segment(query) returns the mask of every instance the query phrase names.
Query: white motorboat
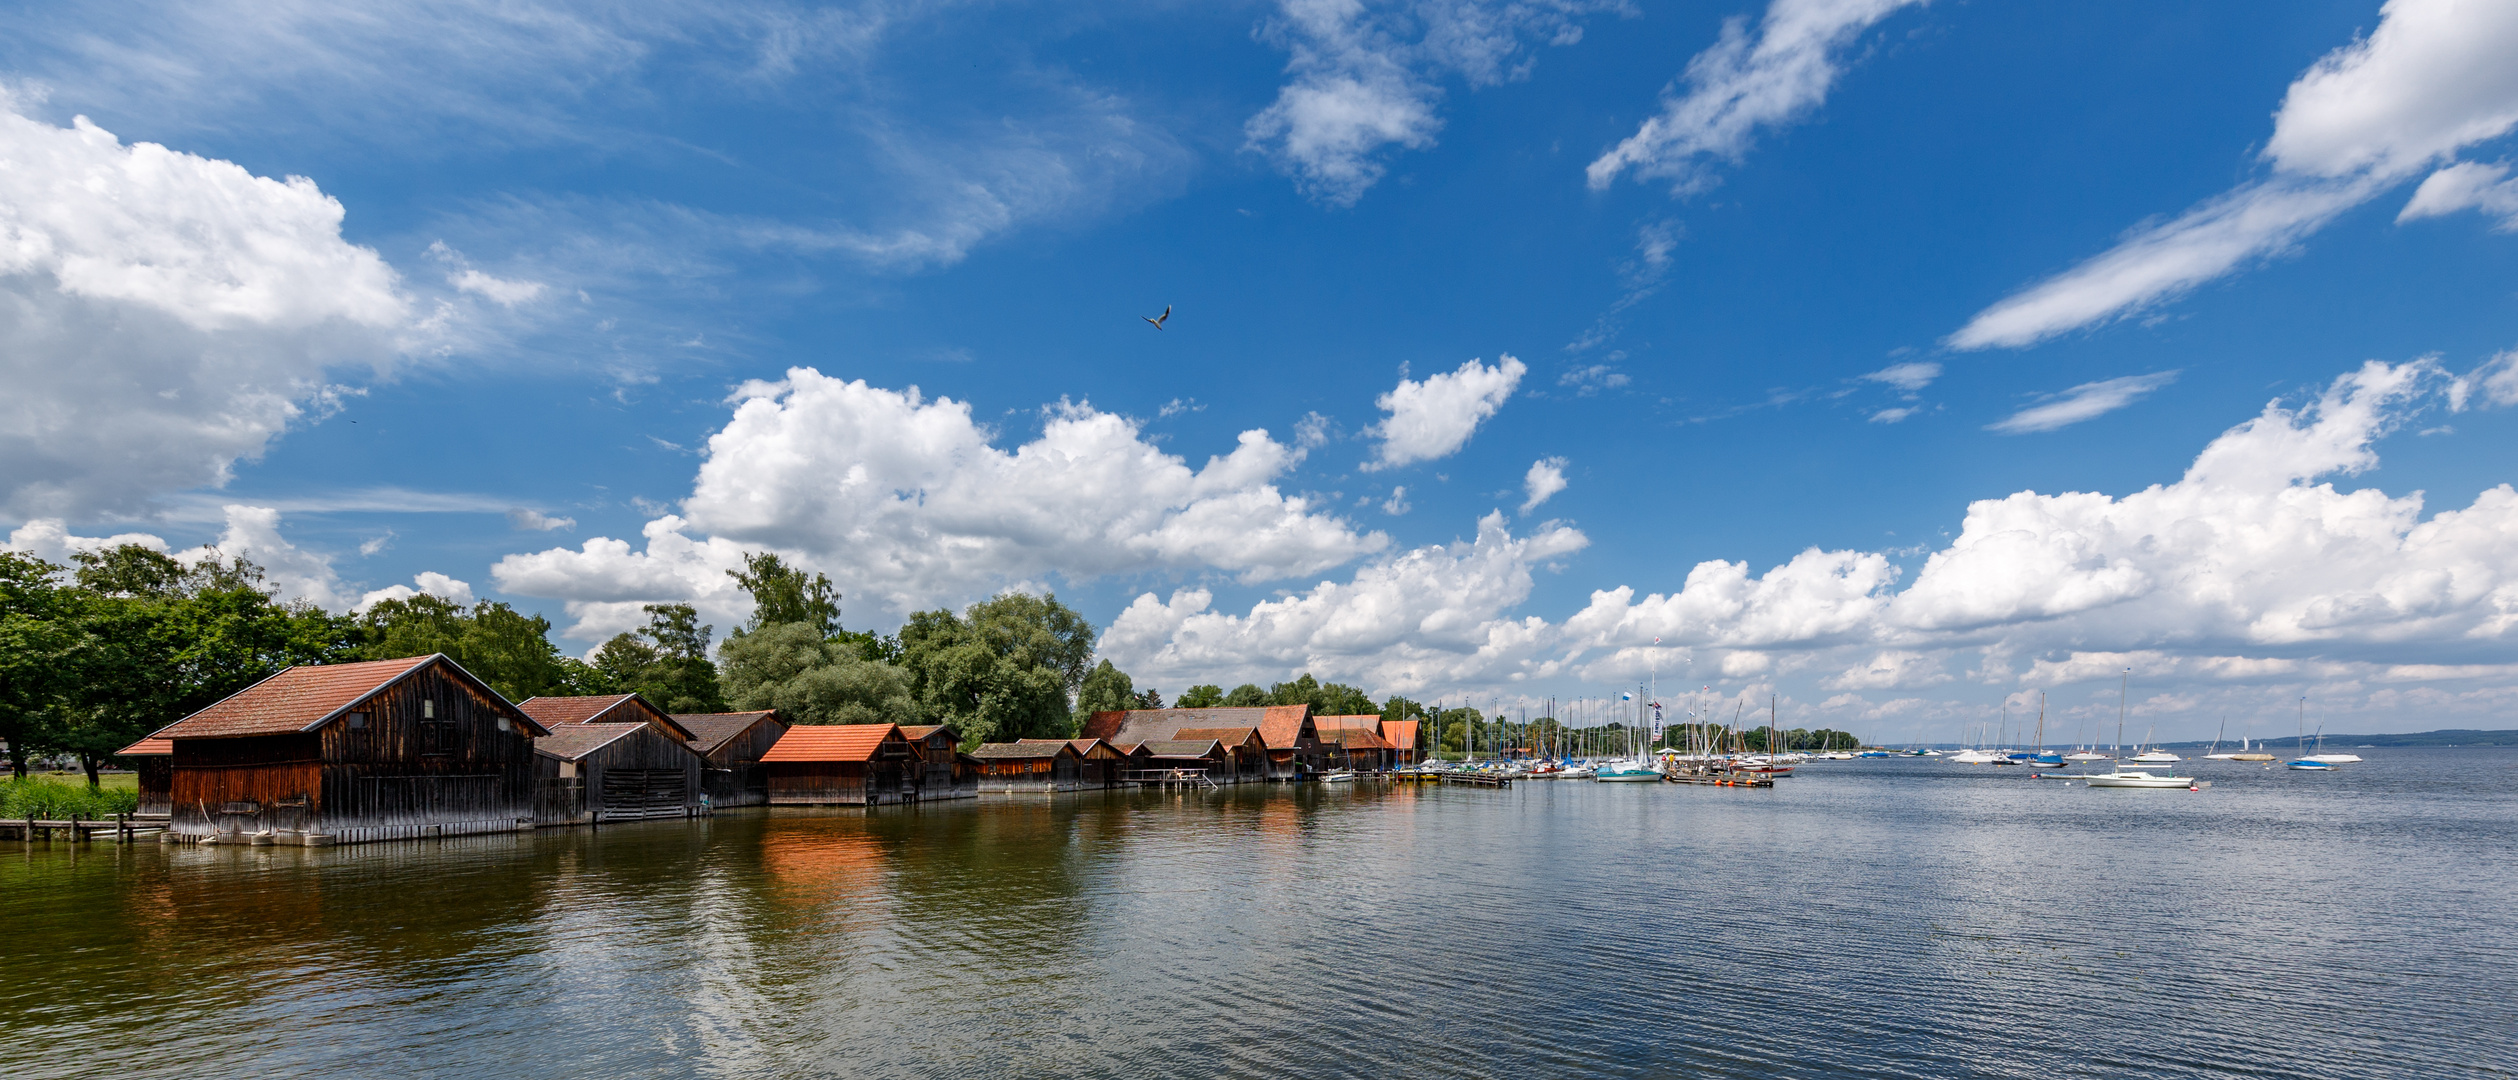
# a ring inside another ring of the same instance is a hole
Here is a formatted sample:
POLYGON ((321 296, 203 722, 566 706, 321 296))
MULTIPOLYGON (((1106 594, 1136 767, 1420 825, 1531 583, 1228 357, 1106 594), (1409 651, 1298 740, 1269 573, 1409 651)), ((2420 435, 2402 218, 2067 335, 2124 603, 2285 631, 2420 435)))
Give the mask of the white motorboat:
POLYGON ((2175 789, 2200 790, 2209 786, 2209 782, 2200 782, 2191 777, 2159 776, 2143 770, 2119 770, 2106 774, 2093 774, 2084 778, 2089 787, 2175 789))
POLYGON ((2063 756, 2066 762, 2083 763, 2106 761, 2112 760, 2108 755, 2086 750, 2063 756))
POLYGON ((2136 755, 2128 759, 2128 764, 2147 766, 2160 766, 2171 765, 2182 760, 2178 755, 2162 750, 2153 749, 2136 755))
POLYGON ((2316 754, 2304 759, 2332 765, 2360 762, 2364 759, 2359 756, 2348 754, 2316 754))
POLYGON ((1342 783, 1355 781, 1356 775, 1353 771, 1339 770, 1323 774, 1320 779, 1322 783, 1342 783))
POLYGON ((1948 756, 1948 760, 1959 763, 1976 764, 1989 764, 2005 760, 2002 756, 1982 749, 1965 749, 1948 756))

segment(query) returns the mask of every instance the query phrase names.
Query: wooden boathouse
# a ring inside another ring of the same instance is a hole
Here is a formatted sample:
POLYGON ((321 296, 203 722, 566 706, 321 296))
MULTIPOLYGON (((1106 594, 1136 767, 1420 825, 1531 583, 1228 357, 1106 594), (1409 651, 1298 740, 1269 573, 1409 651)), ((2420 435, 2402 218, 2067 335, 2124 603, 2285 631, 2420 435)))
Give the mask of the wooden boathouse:
POLYGON ((533 742, 539 785, 534 822, 544 826, 590 824, 613 821, 696 816, 702 810, 702 758, 688 744, 649 722, 624 722, 560 724, 533 742))
POLYGON ((1069 740, 1024 740, 1015 742, 982 744, 968 753, 976 764, 978 791, 982 794, 1026 794, 1071 791, 1084 787, 1084 760, 1069 740))
POLYGON ((172 743, 169 795, 172 833, 179 837, 318 844, 474 834, 531 828, 535 812, 534 738, 549 731, 443 654, 413 658, 291 667, 152 734, 172 743))
POLYGON ((116 753, 135 773, 138 791, 137 814, 143 816, 164 816, 171 812, 173 745, 170 739, 151 736, 142 739, 116 753))
POLYGON ((1325 758, 1308 705, 1107 711, 1093 712, 1084 724, 1082 736, 1102 739, 1124 748, 1148 742, 1174 740, 1182 729, 1253 728, 1259 732, 1268 758, 1264 778, 1287 781, 1324 767, 1325 758))
POLYGON ((1378 716, 1366 718, 1374 721, 1374 726, 1322 726, 1318 733, 1327 763, 1330 767, 1364 771, 1385 771, 1393 765, 1394 749, 1375 729, 1378 725, 1378 716))
POLYGON ((651 704, 639 693, 613 695, 579 696, 536 696, 519 703, 517 707, 546 727, 555 728, 567 724, 596 723, 642 723, 652 725, 671 738, 687 742, 694 734, 678 720, 651 704))
POLYGON ((1081 785, 1087 790, 1122 787, 1122 772, 1126 768, 1127 756, 1117 748, 1102 740, 1091 738, 1080 738, 1067 741, 1079 756, 1081 785))
POLYGON ((923 801, 975 797, 979 790, 977 766, 960 753, 958 733, 948 725, 902 725, 901 732, 918 753, 921 763, 916 784, 918 798, 923 801))
POLYGON ((1132 778, 1141 781, 1163 778, 1174 780, 1186 775, 1203 774, 1209 783, 1220 785, 1231 780, 1232 754, 1219 739, 1159 739, 1140 744, 1131 751, 1129 763, 1132 778))
POLYGON ((702 757, 703 787, 714 807, 763 805, 768 802, 767 771, 759 761, 791 726, 775 709, 758 711, 711 714, 674 714, 674 720, 693 734, 688 745, 702 757))
POLYGON ((914 801, 917 797, 917 780, 924 765, 912 744, 903 736, 897 724, 799 725, 789 728, 760 760, 767 771, 768 802, 772 805, 874 805, 914 801))

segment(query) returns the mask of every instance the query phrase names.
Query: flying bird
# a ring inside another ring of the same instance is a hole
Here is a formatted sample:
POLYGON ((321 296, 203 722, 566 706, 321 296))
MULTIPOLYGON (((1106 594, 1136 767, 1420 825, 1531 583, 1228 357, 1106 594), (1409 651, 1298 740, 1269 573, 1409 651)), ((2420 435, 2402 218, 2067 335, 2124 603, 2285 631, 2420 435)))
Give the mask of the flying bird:
POLYGON ((1168 304, 1159 317, 1140 317, 1144 320, 1159 330, 1163 329, 1165 323, 1172 311, 1172 307, 1168 304))

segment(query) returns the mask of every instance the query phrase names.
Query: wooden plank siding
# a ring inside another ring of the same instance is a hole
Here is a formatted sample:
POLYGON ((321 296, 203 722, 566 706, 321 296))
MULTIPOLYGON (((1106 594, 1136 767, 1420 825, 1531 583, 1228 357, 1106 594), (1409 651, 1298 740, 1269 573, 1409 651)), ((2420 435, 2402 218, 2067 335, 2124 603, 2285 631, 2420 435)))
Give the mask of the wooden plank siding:
POLYGON ((536 756, 537 790, 535 821, 538 825, 569 825, 652 818, 692 817, 700 809, 703 786, 703 758, 685 744, 650 725, 642 725, 574 758, 540 751, 536 756))
POLYGON ((718 746, 703 759, 703 787, 714 805, 721 807, 766 805, 769 800, 767 771, 760 763, 760 757, 772 747, 789 726, 774 715, 764 717, 737 736, 718 746))
POLYGON ((450 672, 442 659, 410 673, 309 733, 175 739, 170 796, 173 832, 184 835, 271 831, 322 835, 343 842, 509 831, 532 821, 534 782, 530 728, 509 718, 522 716, 494 693, 450 672))

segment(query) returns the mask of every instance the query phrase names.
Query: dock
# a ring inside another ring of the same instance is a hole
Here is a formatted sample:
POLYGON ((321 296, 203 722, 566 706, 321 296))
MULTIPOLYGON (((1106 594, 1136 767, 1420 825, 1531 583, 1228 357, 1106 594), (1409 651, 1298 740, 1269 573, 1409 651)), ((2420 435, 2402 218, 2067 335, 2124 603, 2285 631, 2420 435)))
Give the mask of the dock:
POLYGON ((39 839, 50 841, 56 832, 72 842, 94 842, 101 834, 113 842, 126 843, 135 841, 139 836, 160 834, 168 828, 169 819, 163 815, 118 814, 111 817, 52 819, 29 818, 0 821, 0 839, 15 839, 31 843, 39 839))
POLYGON ((1772 776, 1752 774, 1726 774, 1716 773, 1706 774, 1673 773, 1664 775, 1667 782, 1705 786, 1737 787, 1746 788, 1772 788, 1776 783, 1772 776))
POLYGON ((1220 788, 1206 770, 1196 768, 1133 769, 1122 774, 1121 781, 1144 787, 1215 789, 1220 788))

